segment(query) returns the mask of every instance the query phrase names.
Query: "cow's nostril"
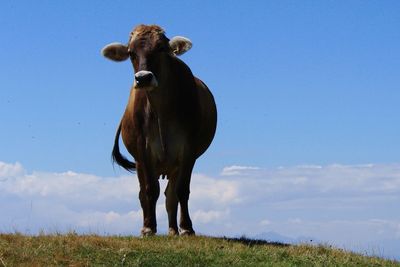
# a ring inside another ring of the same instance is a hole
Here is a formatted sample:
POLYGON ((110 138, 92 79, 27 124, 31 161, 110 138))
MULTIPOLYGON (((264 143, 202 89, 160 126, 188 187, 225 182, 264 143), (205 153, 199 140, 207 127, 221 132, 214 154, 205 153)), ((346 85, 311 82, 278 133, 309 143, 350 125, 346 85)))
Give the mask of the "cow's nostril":
POLYGON ((149 71, 140 71, 135 74, 135 78, 138 85, 146 85, 150 84, 153 78, 153 73, 149 71))

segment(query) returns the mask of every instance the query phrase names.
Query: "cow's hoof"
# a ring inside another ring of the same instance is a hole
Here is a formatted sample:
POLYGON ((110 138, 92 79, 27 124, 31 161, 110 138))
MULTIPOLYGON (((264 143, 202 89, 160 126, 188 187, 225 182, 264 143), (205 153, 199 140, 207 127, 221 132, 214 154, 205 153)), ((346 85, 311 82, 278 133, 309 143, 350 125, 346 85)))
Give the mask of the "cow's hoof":
POLYGON ((141 230, 141 237, 147 237, 155 235, 156 231, 153 231, 151 228, 147 227, 143 227, 141 230))
POLYGON ((178 234, 178 230, 173 228, 169 228, 168 233, 169 236, 177 236, 178 234))
POLYGON ((195 235, 195 231, 193 230, 181 229, 180 234, 182 236, 193 236, 195 235))

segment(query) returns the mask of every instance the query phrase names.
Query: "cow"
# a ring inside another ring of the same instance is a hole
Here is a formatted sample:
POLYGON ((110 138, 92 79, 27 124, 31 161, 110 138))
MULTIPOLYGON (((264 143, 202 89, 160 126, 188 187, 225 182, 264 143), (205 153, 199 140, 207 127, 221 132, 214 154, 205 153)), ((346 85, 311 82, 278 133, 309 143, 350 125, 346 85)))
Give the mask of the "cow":
POLYGON ((141 236, 153 235, 157 232, 156 213, 156 205, 160 192, 159 178, 167 177, 168 181, 165 192, 169 226, 168 235, 191 235, 195 234, 189 214, 188 203, 190 191, 191 174, 196 160, 207 150, 215 135, 217 122, 217 110, 213 95, 205 84, 193 75, 190 68, 181 60, 177 57, 188 51, 192 46, 191 41, 184 37, 178 36, 169 40, 162 28, 156 25, 139 25, 132 30, 129 39, 128 44, 112 43, 102 48, 102 54, 107 58, 118 62, 130 59, 134 69, 134 81, 125 111, 116 132, 112 154, 113 161, 129 171, 136 171, 140 187, 139 198, 143 213, 143 226, 141 230, 141 236), (134 162, 130 161, 119 152, 119 140, 120 134, 127 151, 134 157, 134 162), (178 229, 177 219, 178 203, 180 207, 180 220, 178 229))

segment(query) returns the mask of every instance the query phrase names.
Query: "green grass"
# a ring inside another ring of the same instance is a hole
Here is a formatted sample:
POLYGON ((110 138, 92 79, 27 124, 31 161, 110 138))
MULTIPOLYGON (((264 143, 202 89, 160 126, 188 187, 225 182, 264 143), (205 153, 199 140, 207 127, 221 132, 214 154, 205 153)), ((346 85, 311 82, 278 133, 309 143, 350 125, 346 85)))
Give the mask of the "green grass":
POLYGON ((277 243, 270 244, 254 240, 242 239, 225 239, 200 236, 192 237, 176 237, 156 236, 142 239, 135 237, 87 235, 78 235, 73 233, 64 235, 59 234, 49 235, 29 236, 18 234, 0 234, 0 266, 115 266, 400 266, 399 262, 390 261, 375 257, 369 257, 324 246, 298 245, 289 246, 277 243))

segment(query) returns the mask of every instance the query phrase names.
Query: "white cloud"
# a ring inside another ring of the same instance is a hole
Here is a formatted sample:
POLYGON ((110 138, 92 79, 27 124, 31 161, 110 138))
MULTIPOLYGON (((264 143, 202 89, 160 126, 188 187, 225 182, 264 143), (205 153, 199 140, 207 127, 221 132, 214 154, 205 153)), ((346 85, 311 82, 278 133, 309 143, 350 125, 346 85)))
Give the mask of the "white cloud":
POLYGON ((271 224, 271 221, 266 219, 263 220, 259 222, 261 223, 259 223, 261 227, 262 226, 266 226, 271 224))
POLYGON ((227 210, 218 211, 220 210, 211 210, 207 211, 201 210, 197 210, 193 213, 192 218, 195 222, 203 224, 209 223, 216 220, 219 220, 227 218, 230 213, 229 209, 225 209, 227 210))
MULTIPOLYGON (((393 242, 400 242, 400 215, 397 210, 400 199, 400 164, 386 164, 348 165, 333 164, 325 166, 307 165, 269 169, 263 169, 258 167, 232 166, 224 168, 218 177, 193 173, 189 205, 195 229, 198 233, 236 236, 244 234, 249 236, 264 232, 274 231, 290 237, 309 236, 321 241, 351 247, 368 242, 372 244, 384 239, 393 242)), ((65 230, 90 231, 119 234, 138 234, 142 223, 142 213, 138 199, 138 181, 134 175, 126 175, 118 177, 103 177, 69 171, 61 173, 37 172, 27 173, 19 163, 11 164, 0 162, 0 208, 2 212, 0 219, 0 231, 20 230, 35 233, 42 229, 61 231, 65 230)), ((164 205, 165 197, 161 193, 157 208, 159 232, 166 232, 168 223, 164 205)), ((161 180, 162 188, 166 186, 166 181, 161 180)))
POLYGON ((302 222, 303 221, 299 218, 293 218, 295 219, 290 219, 287 221, 291 224, 301 224, 302 222))
POLYGON ((203 175, 197 174, 193 174, 191 186, 191 192, 190 199, 200 203, 205 199, 214 206, 223 204, 222 205, 234 203, 237 203, 241 201, 239 194, 239 190, 240 184, 239 182, 221 178, 217 179, 203 175))
POLYGON ((23 174, 23 168, 21 164, 17 162, 18 163, 12 164, 8 164, 0 161, 0 181, 5 181, 8 177, 12 177, 23 174))
POLYGON ((27 175, 17 175, 14 177, 10 177, 5 184, 7 191, 22 196, 30 195, 37 196, 60 196, 72 198, 81 193, 84 192, 90 197, 97 198, 105 198, 109 197, 124 198, 129 197, 133 193, 137 193, 138 189, 135 184, 135 180, 128 176, 116 177, 99 177, 87 174, 80 174, 69 171, 62 173, 49 173, 37 172, 27 175))
POLYGON ((397 227, 396 233, 395 237, 398 239, 400 239, 400 222, 398 222, 397 227))
POLYGON ((232 166, 224 167, 221 173, 222 176, 230 176, 239 175, 243 175, 251 173, 251 171, 255 171, 260 169, 259 167, 245 166, 234 165, 232 166))
POLYGON ((95 228, 107 231, 116 232, 116 231, 127 232, 132 232, 132 226, 139 226, 142 220, 142 210, 135 211, 133 210, 125 213, 119 213, 114 211, 102 212, 94 211, 96 212, 86 212, 78 214, 78 219, 76 223, 78 227, 89 229, 95 229, 95 228))

